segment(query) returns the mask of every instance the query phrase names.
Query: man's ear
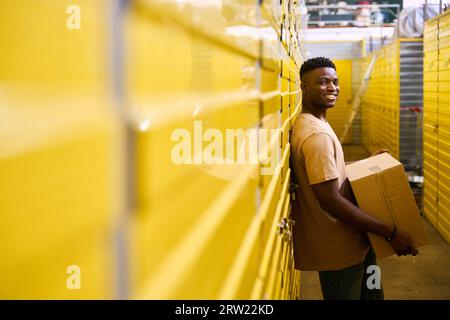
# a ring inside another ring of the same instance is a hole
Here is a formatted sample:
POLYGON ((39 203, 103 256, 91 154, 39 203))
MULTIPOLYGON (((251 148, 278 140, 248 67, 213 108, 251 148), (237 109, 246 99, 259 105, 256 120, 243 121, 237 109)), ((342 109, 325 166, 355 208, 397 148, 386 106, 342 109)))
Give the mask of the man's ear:
POLYGON ((301 82, 301 89, 303 92, 306 86, 305 82, 301 82))

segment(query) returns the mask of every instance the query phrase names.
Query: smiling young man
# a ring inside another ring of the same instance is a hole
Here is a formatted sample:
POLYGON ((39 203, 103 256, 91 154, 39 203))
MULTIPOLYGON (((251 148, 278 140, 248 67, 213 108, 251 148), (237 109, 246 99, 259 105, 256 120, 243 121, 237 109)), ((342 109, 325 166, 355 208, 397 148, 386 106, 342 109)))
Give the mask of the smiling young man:
POLYGON ((339 85, 335 64, 327 58, 319 57, 307 60, 302 66, 300 71, 302 95, 302 110, 293 127, 291 141, 292 166, 299 187, 296 191, 293 212, 295 222, 294 229, 294 246, 295 264, 297 269, 311 271, 319 271, 319 278, 324 299, 384 299, 383 287, 371 289, 366 285, 367 277, 371 275, 366 272, 368 266, 377 264, 373 250, 369 244, 366 231, 385 237, 391 244, 397 255, 417 254, 417 250, 408 234, 390 226, 370 216, 355 206, 344 191, 346 186, 345 162, 341 144, 326 119, 327 110, 334 107, 339 95, 339 85))

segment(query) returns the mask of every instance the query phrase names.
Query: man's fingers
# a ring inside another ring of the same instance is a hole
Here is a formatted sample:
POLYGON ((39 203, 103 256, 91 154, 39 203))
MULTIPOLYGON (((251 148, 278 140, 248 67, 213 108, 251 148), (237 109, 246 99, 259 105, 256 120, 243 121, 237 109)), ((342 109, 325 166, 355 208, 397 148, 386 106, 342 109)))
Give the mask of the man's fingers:
POLYGON ((411 254, 415 256, 416 254, 417 256, 418 251, 415 244, 411 238, 412 237, 409 237, 410 241, 411 250, 411 254))
POLYGON ((413 255, 411 256, 416 256, 418 254, 418 250, 417 249, 414 245, 410 245, 408 252, 409 250, 409 254, 413 255))
POLYGON ((389 153, 388 149, 382 148, 384 149, 380 149, 376 150, 374 153, 372 153, 371 157, 379 155, 383 153, 389 153))

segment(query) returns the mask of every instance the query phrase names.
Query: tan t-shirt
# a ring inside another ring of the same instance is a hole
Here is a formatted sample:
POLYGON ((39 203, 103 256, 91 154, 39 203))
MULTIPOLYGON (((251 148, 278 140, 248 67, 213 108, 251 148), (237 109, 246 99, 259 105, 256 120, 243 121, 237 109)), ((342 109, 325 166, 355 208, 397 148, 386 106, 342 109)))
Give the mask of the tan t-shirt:
POLYGON ((368 250, 368 243, 366 235, 349 225, 339 221, 330 214, 322 209, 312 189, 312 185, 338 178, 340 188, 346 179, 345 164, 342 148, 338 139, 328 122, 321 120, 310 114, 300 114, 297 118, 292 131, 291 144, 292 164, 299 187, 296 191, 296 199, 293 204, 293 217, 295 221, 294 230, 294 252, 296 269, 312 271, 314 270, 321 271, 338 270, 349 267, 362 262, 368 250))

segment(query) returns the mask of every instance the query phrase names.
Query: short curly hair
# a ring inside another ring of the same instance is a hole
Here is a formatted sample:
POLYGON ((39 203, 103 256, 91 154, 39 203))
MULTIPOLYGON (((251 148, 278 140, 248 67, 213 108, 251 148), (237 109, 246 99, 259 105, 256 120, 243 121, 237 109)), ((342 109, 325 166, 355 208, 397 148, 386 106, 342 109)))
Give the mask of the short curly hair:
POLYGON ((327 67, 335 69, 336 71, 336 67, 332 60, 329 59, 325 57, 317 57, 306 60, 302 65, 300 71, 300 78, 302 78, 304 74, 315 69, 320 68, 325 68, 327 67))

